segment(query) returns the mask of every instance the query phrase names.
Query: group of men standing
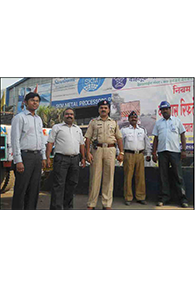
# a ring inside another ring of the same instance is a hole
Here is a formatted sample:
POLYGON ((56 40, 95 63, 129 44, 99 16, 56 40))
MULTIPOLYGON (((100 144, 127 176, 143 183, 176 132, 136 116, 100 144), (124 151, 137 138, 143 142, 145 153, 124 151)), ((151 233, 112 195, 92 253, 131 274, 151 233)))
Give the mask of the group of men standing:
MULTIPOLYGON (((50 154, 55 145, 55 153, 53 167, 53 184, 52 188, 50 209, 73 209, 73 198, 79 177, 79 165, 80 161, 83 168, 86 166, 86 159, 90 164, 89 196, 87 205, 87 209, 95 209, 97 203, 102 181, 102 203, 103 209, 111 209, 113 198, 113 191, 116 151, 116 146, 118 146, 118 151, 117 160, 124 165, 124 196, 126 205, 130 205, 133 199, 132 184, 132 179, 135 171, 135 196, 138 203, 143 204, 147 204, 145 200, 146 194, 144 164, 144 150, 146 153, 146 161, 151 161, 151 149, 149 140, 146 129, 137 124, 138 116, 135 111, 131 112, 128 118, 129 122, 129 126, 120 130, 117 122, 110 118, 110 103, 107 101, 102 101, 98 103, 98 109, 99 117, 91 120, 85 135, 86 143, 84 141, 81 129, 74 124, 75 116, 73 108, 67 108, 64 112, 64 123, 54 125, 48 139, 47 149, 44 144, 42 129, 42 122, 35 112, 39 105, 40 101, 40 96, 36 93, 30 93, 26 95, 25 100, 26 110, 13 117, 11 135, 16 178, 12 205, 12 209, 36 209, 40 187, 41 168, 46 166, 51 167, 50 154)), ((162 102, 160 106, 163 118, 156 122, 153 132, 154 138, 152 157, 155 163, 157 160, 157 150, 158 154, 161 182, 161 191, 159 199, 158 206, 166 204, 170 199, 170 189, 168 176, 169 170, 169 163, 171 163, 175 179, 177 190, 182 207, 188 206, 181 170, 181 156, 185 158, 185 130, 179 119, 171 116, 171 109, 170 104, 166 102, 162 102), (181 135, 182 149, 181 153, 179 146, 180 135, 181 135)))

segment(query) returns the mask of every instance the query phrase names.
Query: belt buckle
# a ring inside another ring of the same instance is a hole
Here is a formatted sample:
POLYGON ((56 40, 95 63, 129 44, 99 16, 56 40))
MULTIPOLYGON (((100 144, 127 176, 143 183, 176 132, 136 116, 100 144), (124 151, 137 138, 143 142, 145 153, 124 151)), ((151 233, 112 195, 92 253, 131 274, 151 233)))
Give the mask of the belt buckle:
POLYGON ((35 150, 34 153, 35 154, 37 154, 39 152, 35 150))
POLYGON ((133 153, 138 154, 139 154, 139 151, 136 151, 133 153))
POLYGON ((102 143, 102 147, 104 148, 108 147, 108 143, 102 143))

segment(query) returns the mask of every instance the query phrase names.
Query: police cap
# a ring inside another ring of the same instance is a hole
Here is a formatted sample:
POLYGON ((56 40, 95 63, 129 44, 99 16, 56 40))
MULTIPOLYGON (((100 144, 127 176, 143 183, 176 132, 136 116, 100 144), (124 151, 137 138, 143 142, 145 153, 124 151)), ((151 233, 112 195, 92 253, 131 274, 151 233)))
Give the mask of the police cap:
POLYGON ((98 108, 103 105, 107 105, 110 109, 110 104, 107 100, 103 100, 98 103, 98 108))
POLYGON ((135 116, 138 117, 137 113, 135 111, 131 111, 131 112, 128 117, 129 119, 131 116, 135 116))

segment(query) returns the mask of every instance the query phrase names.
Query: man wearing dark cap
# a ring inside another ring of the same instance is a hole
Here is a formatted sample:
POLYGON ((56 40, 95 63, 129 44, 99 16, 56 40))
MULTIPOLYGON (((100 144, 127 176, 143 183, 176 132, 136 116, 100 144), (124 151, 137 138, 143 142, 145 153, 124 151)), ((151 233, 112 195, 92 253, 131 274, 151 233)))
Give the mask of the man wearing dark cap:
POLYGON ((185 191, 184 182, 182 175, 181 158, 186 158, 186 150, 185 129, 181 122, 179 118, 171 116, 171 105, 166 101, 162 101, 160 105, 160 110, 163 117, 157 121, 154 127, 152 134, 154 135, 153 148, 153 161, 156 162, 159 160, 159 164, 161 184, 161 192, 159 195, 159 201, 156 206, 162 206, 169 202, 170 198, 169 165, 171 164, 178 196, 182 207, 187 208, 188 204, 185 191), (181 139, 182 148, 180 151, 180 140, 181 139), (158 157, 156 156, 158 151, 158 157))
POLYGON ((138 118, 137 112, 133 111, 129 114, 128 118, 130 125, 127 127, 120 129, 123 137, 124 155, 124 190, 125 204, 130 205, 133 199, 132 184, 132 180, 135 169, 135 191, 136 191, 135 195, 138 203, 142 204, 146 204, 145 198, 146 198, 145 178, 144 163, 144 155, 143 153, 145 149, 147 152, 146 160, 149 161, 151 160, 151 150, 149 138, 148 138, 146 129, 142 127, 137 124, 138 118))
POLYGON ((110 108, 110 104, 107 100, 99 102, 98 107, 99 117, 90 121, 89 126, 85 135, 86 139, 86 147, 87 159, 90 164, 90 177, 89 190, 88 209, 95 209, 97 203, 102 179, 102 201, 103 209, 111 209, 113 198, 113 192, 114 174, 115 168, 116 146, 117 142, 120 152, 117 158, 119 162, 122 162, 124 153, 123 152, 122 135, 116 122, 109 117, 110 108), (92 142, 92 147, 90 152, 90 145, 92 142))
POLYGON ((13 118, 12 122, 11 137, 11 141, 13 154, 13 158, 15 166, 15 177, 16 177, 14 189, 14 193, 12 203, 12 209, 18 210, 23 209, 36 209, 40 187, 41 173, 41 169, 46 166, 45 144, 44 143, 42 128, 42 120, 35 112, 39 106, 39 104, 41 99, 38 93, 29 92, 26 96, 24 102, 26 106, 26 110, 21 112, 13 118))

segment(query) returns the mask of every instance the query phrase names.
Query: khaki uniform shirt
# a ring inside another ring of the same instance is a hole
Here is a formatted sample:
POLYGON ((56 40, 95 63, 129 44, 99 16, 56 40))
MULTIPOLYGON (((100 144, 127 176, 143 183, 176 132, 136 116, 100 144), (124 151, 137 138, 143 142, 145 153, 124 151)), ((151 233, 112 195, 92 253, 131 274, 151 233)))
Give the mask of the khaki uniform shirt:
POLYGON ((119 127, 115 120, 114 120, 109 117, 104 121, 102 120, 100 116, 99 117, 90 121, 85 137, 91 139, 89 140, 93 141, 97 139, 100 144, 104 143, 111 144, 115 143, 118 139, 122 139, 122 135, 119 129, 119 127))

